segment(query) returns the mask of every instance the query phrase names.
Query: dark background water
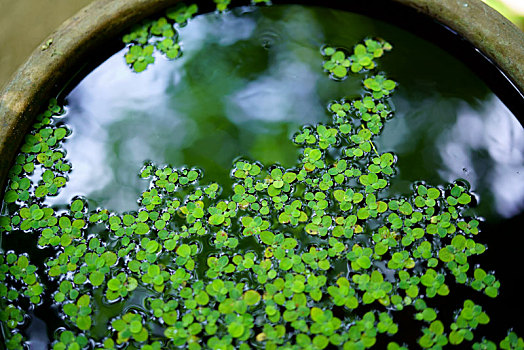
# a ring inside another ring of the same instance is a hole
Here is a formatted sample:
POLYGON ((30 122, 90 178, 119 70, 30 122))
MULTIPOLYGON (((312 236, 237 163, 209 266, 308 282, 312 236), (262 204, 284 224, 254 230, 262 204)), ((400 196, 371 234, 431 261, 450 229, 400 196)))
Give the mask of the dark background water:
MULTIPOLYGON (((393 151, 398 155, 398 173, 392 182, 389 195, 410 194, 413 181, 423 180, 432 185, 441 185, 459 178, 467 180, 478 197, 477 214, 486 219, 481 241, 489 243, 490 248, 483 258, 482 266, 487 270, 494 269, 502 282, 502 296, 495 301, 486 300, 489 315, 497 319, 497 329, 506 330, 513 325, 519 332, 518 315, 524 310, 518 291, 518 282, 523 276, 518 251, 522 241, 514 224, 521 224, 524 205, 524 130, 512 113, 466 65, 436 46, 389 24, 346 12, 296 6, 274 6, 270 8, 238 8, 225 15, 210 14, 198 17, 180 31, 183 56, 172 63, 157 56, 157 62, 143 73, 135 74, 125 65, 122 52, 117 53, 90 74, 69 94, 66 121, 74 132, 64 145, 73 168, 68 185, 59 196, 48 200, 48 204, 58 207, 66 206, 74 195, 84 195, 92 204, 118 212, 137 209, 136 200, 148 184, 136 176, 146 160, 176 166, 196 166, 204 170, 206 181, 216 181, 227 189, 231 184, 229 173, 232 161, 239 156, 260 160, 267 165, 275 163, 293 167, 299 154, 289 138, 301 125, 329 121, 326 105, 334 99, 358 97, 362 92, 360 81, 349 79, 341 83, 330 80, 322 70, 321 46, 327 44, 349 49, 366 37, 381 37, 392 43, 394 50, 379 61, 379 68, 400 84, 392 100, 395 107, 395 118, 388 122, 376 144, 380 152, 393 151)), ((505 337, 501 330, 494 340, 505 337)))

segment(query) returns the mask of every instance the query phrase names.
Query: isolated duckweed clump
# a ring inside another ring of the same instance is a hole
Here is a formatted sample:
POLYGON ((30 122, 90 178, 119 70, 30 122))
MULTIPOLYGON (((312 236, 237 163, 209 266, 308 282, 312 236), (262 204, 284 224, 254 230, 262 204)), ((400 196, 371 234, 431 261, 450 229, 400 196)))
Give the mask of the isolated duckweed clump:
MULTIPOLYGON (((380 341, 390 349, 401 349, 414 342, 424 348, 440 348, 446 345, 470 344, 474 349, 523 348, 523 340, 510 330, 506 339, 492 341, 481 336, 490 319, 482 307, 469 298, 456 305, 455 317, 443 318, 438 307, 459 283, 471 288, 471 293, 497 298, 500 284, 492 273, 468 263, 468 258, 483 253, 487 247, 476 241, 480 220, 467 214, 474 199, 465 183, 459 182, 437 187, 420 182, 414 185, 412 196, 389 198, 383 195, 395 173, 396 155, 378 150, 373 141, 393 114, 388 100, 398 84, 377 70, 377 59, 393 47, 383 40, 366 39, 351 50, 326 46, 321 51, 325 73, 335 80, 360 79, 366 92, 358 99, 335 99, 328 107, 331 123, 304 126, 291 140, 302 150, 295 167, 290 168, 238 159, 232 166, 233 193, 226 197, 218 183, 201 184, 202 170, 145 164, 139 175, 151 184, 139 199, 140 210, 128 213, 114 213, 102 208, 90 208, 84 198, 75 198, 66 211, 56 211, 43 203, 46 197, 55 195, 66 185, 70 168, 61 145, 71 132, 59 122, 63 110, 54 99, 38 118, 11 170, 0 223, 1 236, 20 235, 31 238, 46 257, 34 261, 26 245, 0 254, 0 318, 8 349, 25 348, 28 315, 43 307, 56 313, 60 321, 53 332, 52 349, 153 349, 176 348, 247 349, 251 348, 316 349, 335 347, 346 349, 366 349, 380 341), (399 338, 406 315, 420 326, 410 340, 399 338)), ((164 17, 135 28, 123 41, 131 44, 125 59, 137 73, 155 61, 152 55, 155 48, 174 59, 180 54, 174 22, 184 24, 197 10, 196 6, 179 5, 164 17)), ((229 1, 217 1, 218 10, 224 10, 229 1)))

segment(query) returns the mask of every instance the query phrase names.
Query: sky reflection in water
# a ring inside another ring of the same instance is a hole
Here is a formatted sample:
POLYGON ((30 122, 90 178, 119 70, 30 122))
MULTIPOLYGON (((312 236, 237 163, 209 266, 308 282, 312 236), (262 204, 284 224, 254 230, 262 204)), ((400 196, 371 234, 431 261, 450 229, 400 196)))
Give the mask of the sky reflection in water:
POLYGON ((441 157, 443 161, 443 168, 439 169, 439 173, 442 178, 450 181, 454 178, 461 177, 467 180, 474 188, 483 187, 490 188, 496 211, 504 217, 511 217, 521 212, 524 208, 524 133, 521 125, 501 101, 494 96, 483 102, 482 111, 475 111, 465 103, 459 110, 457 122, 446 132, 441 134, 441 157))
POLYGON ((327 43, 350 47, 366 36, 383 36, 394 45, 394 51, 385 56, 383 70, 401 84, 393 99, 396 110, 395 118, 388 122, 377 143, 380 152, 395 151, 399 158, 397 177, 392 181, 392 191, 401 194, 410 193, 413 180, 424 180, 434 185, 444 184, 457 178, 465 178, 480 197, 478 213, 485 217, 511 217, 524 209, 524 130, 509 110, 463 65, 434 46, 389 25, 352 14, 327 15, 330 10, 289 7, 281 7, 277 16, 266 16, 263 10, 240 9, 223 16, 212 14, 198 17, 181 31, 183 57, 171 62, 157 56, 157 62, 143 73, 135 74, 125 65, 122 52, 117 53, 85 78, 69 95, 66 121, 74 132, 64 145, 73 168, 67 187, 57 197, 48 199, 49 204, 66 205, 74 195, 84 195, 97 205, 116 211, 137 210, 137 198, 148 184, 136 175, 146 160, 176 166, 198 166, 204 169, 207 181, 217 181, 227 189, 232 184, 228 174, 232 160, 241 155, 270 164, 277 162, 292 167, 298 153, 288 138, 302 125, 328 121, 326 106, 334 98, 357 96, 362 92, 357 79, 341 83, 330 81, 321 69, 320 47, 327 43), (406 57, 415 51, 420 58, 417 62, 406 62, 406 57), (438 63, 446 62, 447 77, 442 76, 438 63), (463 85, 453 89, 458 75, 463 85), (341 25, 352 29, 340 34, 341 25), (433 65, 435 72, 427 71, 433 65))

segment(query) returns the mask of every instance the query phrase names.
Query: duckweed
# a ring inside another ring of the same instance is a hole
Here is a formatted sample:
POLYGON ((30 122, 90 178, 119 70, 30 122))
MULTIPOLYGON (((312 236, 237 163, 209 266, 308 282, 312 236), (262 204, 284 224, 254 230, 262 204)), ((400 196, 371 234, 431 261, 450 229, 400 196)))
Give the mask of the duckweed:
MULTIPOLYGON (((1 235, 31 234, 39 247, 49 253, 43 263, 33 263, 29 254, 6 250, 0 256, 0 318, 8 349, 24 348, 28 312, 52 299, 62 324, 54 334, 53 349, 176 348, 246 349, 253 348, 282 349, 369 348, 384 338, 388 349, 405 349, 405 340, 396 337, 403 329, 402 319, 412 314, 420 329, 414 339, 424 349, 468 342, 476 349, 496 348, 496 343, 475 332, 491 320, 481 307, 469 299, 456 307, 455 319, 440 319, 438 302, 453 292, 450 277, 471 288, 471 293, 482 293, 492 298, 498 297, 500 284, 494 274, 479 267, 469 268, 468 258, 484 253, 486 246, 475 241, 480 221, 466 212, 474 200, 465 182, 434 187, 418 182, 411 196, 388 198, 383 195, 395 173, 396 156, 390 152, 380 153, 373 141, 393 114, 389 98, 398 84, 377 71, 378 59, 393 47, 383 40, 367 39, 350 49, 326 46, 321 49, 324 70, 333 80, 360 79, 366 92, 356 100, 342 99, 328 106, 333 123, 302 127, 292 138, 301 153, 295 167, 287 168, 238 159, 232 166, 233 195, 223 197, 219 183, 201 184, 201 170, 146 164, 138 173, 151 184, 139 199, 140 210, 129 213, 114 213, 102 208, 91 208, 84 198, 74 198, 67 210, 58 212, 43 204, 45 197, 55 196, 66 185, 71 169, 61 145, 71 132, 59 123, 63 110, 54 98, 28 134, 12 169, 4 198, 4 215, 0 217, 1 235)), ((177 30, 199 11, 196 6, 180 4, 158 19, 143 22, 122 38, 129 46, 124 60, 138 73, 153 63, 156 49, 172 60, 180 55, 177 30)), ((523 340, 511 330, 499 344, 502 349, 523 348, 523 340)), ((225 11, 230 1, 216 0, 217 11, 225 11)))

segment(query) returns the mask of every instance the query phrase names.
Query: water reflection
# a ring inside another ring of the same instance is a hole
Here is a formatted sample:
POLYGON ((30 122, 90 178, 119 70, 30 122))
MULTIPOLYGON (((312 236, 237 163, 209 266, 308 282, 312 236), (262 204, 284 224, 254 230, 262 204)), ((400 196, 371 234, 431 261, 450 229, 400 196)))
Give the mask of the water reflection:
MULTIPOLYGON (((109 59, 81 82, 68 97, 69 107, 67 121, 73 130, 73 135, 65 146, 74 168, 68 185, 59 196, 50 200, 50 204, 66 204, 74 195, 83 194, 96 204, 117 211, 136 210, 136 198, 147 184, 136 176, 145 160, 163 164, 198 166, 204 168, 209 179, 229 185, 229 168, 233 159, 241 155, 269 162, 279 162, 288 166, 293 165, 298 151, 289 141, 289 136, 304 122, 314 123, 327 117, 315 94, 317 80, 326 79, 318 68, 318 45, 288 44, 268 53, 267 44, 259 41, 255 28, 268 27, 278 28, 275 35, 282 38, 289 34, 289 20, 286 15, 281 19, 269 20, 258 13, 250 13, 251 17, 238 17, 245 10, 239 9, 237 13, 224 16, 201 16, 181 30, 183 57, 173 63, 157 56, 157 62, 145 72, 138 74, 132 73, 124 63, 122 51, 109 59)), ((305 34, 316 29, 306 25, 308 19, 303 16, 301 21, 290 22, 295 28, 305 34)))
POLYGON ((285 58, 280 58, 280 62, 283 67, 278 66, 270 70, 267 75, 247 84, 245 88, 230 96, 228 114, 237 122, 249 122, 253 119, 272 121, 294 120, 301 123, 311 123, 317 120, 314 116, 324 113, 324 108, 319 102, 315 87, 320 74, 314 74, 306 64, 293 62, 293 57, 285 58), (312 104, 303 104, 304 100, 310 100, 312 104), (304 87, 296 90, 297 86, 304 87))
POLYGON ((49 342, 49 338, 47 334, 47 327, 46 323, 32 312, 30 312, 30 319, 31 321, 26 332, 27 332, 29 347, 30 350, 38 350, 47 348, 49 342))
POLYGON ((396 117, 388 123, 378 142, 382 150, 393 150, 398 156, 398 176, 392 180, 391 193, 411 194, 413 182, 423 180, 433 185, 440 185, 464 178, 471 186, 472 191, 478 194, 480 199, 476 211, 478 215, 491 219, 499 217, 508 218, 521 213, 524 208, 524 130, 515 117, 497 97, 490 93, 472 103, 455 97, 449 98, 435 92, 428 92, 426 97, 414 102, 408 100, 409 92, 399 90, 399 95, 394 99, 397 107, 396 117))
POLYGON ((249 82, 228 99, 227 114, 235 122, 246 122, 251 123, 252 119, 263 120, 272 122, 279 121, 295 121, 299 124, 312 123, 318 120, 318 115, 322 115, 325 109, 316 90, 320 80, 325 79, 323 72, 311 66, 319 57, 319 48, 305 43, 321 31, 312 11, 306 8, 293 8, 293 12, 289 9, 282 12, 280 21, 276 21, 263 17, 258 19, 254 38, 258 39, 261 46, 270 51, 269 55, 270 63, 264 74, 249 82))
POLYGON ((280 163, 286 166, 294 166, 298 153, 289 138, 303 124, 327 121, 326 105, 334 98, 354 97, 363 93, 358 79, 349 79, 341 83, 328 80, 321 68, 320 47, 326 43, 350 47, 365 36, 386 36, 395 49, 385 56, 381 68, 401 84, 392 101, 395 106, 395 118, 388 122, 377 143, 380 151, 394 151, 398 156, 398 174, 393 181, 389 195, 411 193, 413 181, 425 180, 433 185, 440 185, 458 178, 465 178, 480 196, 479 215, 490 217, 515 215, 523 209, 524 184, 522 180, 524 131, 513 116, 463 64, 436 47, 394 27, 359 15, 323 9, 288 6, 268 8, 240 8, 221 16, 213 14, 198 17, 181 30, 183 56, 175 61, 167 61, 161 57, 143 73, 135 74, 125 65, 122 52, 116 54, 91 73, 71 92, 66 120, 74 132, 65 145, 73 168, 68 185, 57 197, 49 199, 49 204, 64 205, 75 195, 85 195, 97 205, 116 211, 137 209, 136 199, 148 184, 136 175, 145 161, 182 166, 197 166, 205 170, 206 181, 219 181, 226 189, 232 184, 228 174, 232 160, 239 156, 260 160, 266 164, 280 163))
POLYGON ((489 205, 482 202, 492 200, 496 211, 503 217, 511 217, 521 212, 524 208, 524 131, 522 127, 500 100, 494 97, 482 102, 481 110, 475 110, 465 104, 459 109, 456 123, 439 138, 439 144, 442 144, 441 155, 444 167, 438 170, 442 178, 451 180, 458 177, 462 177, 469 181, 473 188, 484 188, 491 193, 486 197, 481 197, 479 207, 489 205))
POLYGON ((141 142, 139 138, 148 137, 153 140, 155 135, 148 135, 140 128, 133 128, 133 121, 138 116, 145 118, 152 118, 150 111, 154 111, 156 119, 170 114, 166 101, 167 97, 164 93, 169 83, 169 76, 162 73, 162 68, 167 62, 158 62, 158 66, 142 75, 132 73, 122 62, 122 54, 117 54, 109 59, 86 78, 68 97, 69 106, 66 121, 73 130, 73 136, 66 144, 67 153, 74 170, 66 188, 58 197, 49 200, 53 204, 67 202, 72 196, 80 194, 88 197, 92 194, 104 192, 108 186, 112 186, 111 195, 106 197, 106 203, 113 209, 134 209, 136 202, 136 194, 143 188, 137 180, 136 174, 140 166, 135 165, 143 163, 153 151, 148 142, 141 142))

